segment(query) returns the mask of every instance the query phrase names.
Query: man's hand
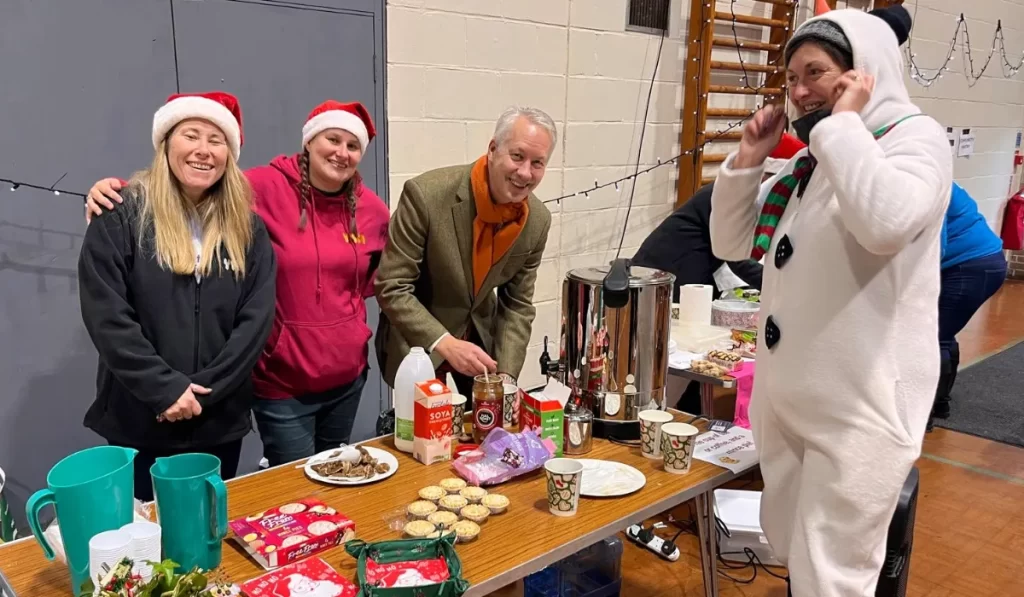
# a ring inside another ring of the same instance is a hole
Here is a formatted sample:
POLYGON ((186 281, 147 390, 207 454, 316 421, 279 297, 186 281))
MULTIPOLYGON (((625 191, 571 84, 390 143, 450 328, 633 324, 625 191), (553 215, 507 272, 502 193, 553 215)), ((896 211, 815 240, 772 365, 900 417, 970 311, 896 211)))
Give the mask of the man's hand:
POLYGON ((746 124, 743 130, 737 157, 733 161, 732 167, 736 169, 744 169, 760 166, 777 146, 787 125, 787 120, 783 107, 768 104, 758 111, 746 124))
POLYGON ((875 77, 858 70, 849 70, 841 76, 834 87, 835 102, 833 108, 833 114, 844 112, 860 113, 870 99, 875 83, 875 77))
POLYGON ((449 335, 444 337, 434 349, 460 374, 471 377, 485 373, 496 373, 497 363, 479 347, 472 343, 457 339, 449 335))
POLYGON ((122 186, 120 180, 116 178, 106 178, 98 181, 94 184, 87 195, 86 208, 85 214, 87 223, 90 222, 94 215, 98 216, 103 213, 103 208, 111 211, 114 207, 114 202, 119 203, 123 201, 117 191, 121 190, 122 186))
POLYGON ((158 421, 175 422, 184 419, 190 419, 202 413, 202 408, 195 396, 196 394, 205 395, 211 393, 211 389, 195 384, 191 384, 173 405, 158 417, 158 421))

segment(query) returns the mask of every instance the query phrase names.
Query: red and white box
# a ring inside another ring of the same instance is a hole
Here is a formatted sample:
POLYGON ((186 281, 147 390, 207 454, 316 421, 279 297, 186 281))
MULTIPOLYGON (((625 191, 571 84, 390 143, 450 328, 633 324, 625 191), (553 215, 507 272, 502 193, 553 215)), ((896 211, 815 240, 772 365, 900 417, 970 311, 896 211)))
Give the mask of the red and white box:
POLYGON ((298 561, 311 555, 342 544, 355 537, 355 522, 317 499, 307 498, 270 509, 229 523, 235 541, 239 544, 259 563, 268 571, 298 561))
POLYGON ((450 578, 447 562, 442 558, 435 558, 426 560, 378 564, 371 559, 367 559, 365 571, 365 582, 371 585, 382 588, 414 587, 438 584, 450 578))
POLYGON ((438 379, 415 383, 414 392, 415 399, 414 408, 414 440, 413 454, 414 458, 425 465, 451 460, 452 442, 452 397, 450 389, 438 379))
POLYGON ((246 597, 356 597, 358 589, 352 582, 341 576, 321 558, 314 558, 294 563, 241 584, 241 589, 246 597))

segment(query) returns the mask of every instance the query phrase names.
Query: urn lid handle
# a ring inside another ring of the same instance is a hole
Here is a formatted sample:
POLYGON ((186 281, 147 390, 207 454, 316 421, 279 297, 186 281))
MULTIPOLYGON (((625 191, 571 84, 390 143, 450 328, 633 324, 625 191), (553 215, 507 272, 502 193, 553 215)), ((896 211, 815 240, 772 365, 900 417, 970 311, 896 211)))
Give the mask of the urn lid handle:
POLYGON ((604 302, 608 307, 615 308, 621 308, 625 306, 629 300, 629 296, 631 260, 627 258, 618 258, 611 262, 610 270, 603 280, 603 286, 602 293, 604 302))

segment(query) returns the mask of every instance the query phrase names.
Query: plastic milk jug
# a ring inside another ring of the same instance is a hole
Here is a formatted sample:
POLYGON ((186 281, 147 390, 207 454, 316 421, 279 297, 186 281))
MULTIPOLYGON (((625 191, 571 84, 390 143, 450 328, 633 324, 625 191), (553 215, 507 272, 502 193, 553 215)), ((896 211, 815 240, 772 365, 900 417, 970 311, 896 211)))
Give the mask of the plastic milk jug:
POLYGON ((414 420, 415 384, 433 379, 435 375, 431 360, 422 347, 413 347, 400 365, 396 374, 394 390, 395 412, 395 423, 394 440, 397 449, 412 454, 414 447, 414 420))

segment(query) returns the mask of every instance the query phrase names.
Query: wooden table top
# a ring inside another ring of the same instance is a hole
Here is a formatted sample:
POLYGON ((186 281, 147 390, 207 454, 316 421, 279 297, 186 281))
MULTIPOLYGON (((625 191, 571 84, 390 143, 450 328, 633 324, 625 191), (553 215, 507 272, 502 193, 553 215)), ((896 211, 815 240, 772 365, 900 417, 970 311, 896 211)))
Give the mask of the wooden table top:
MULTIPOLYGON (((730 471, 695 459, 688 475, 666 474, 659 461, 643 458, 640 449, 595 439, 592 451, 580 458, 612 460, 634 466, 646 475, 648 483, 639 491, 620 498, 581 498, 576 517, 559 518, 548 512, 543 468, 491 489, 511 499, 509 511, 484 522, 478 540, 457 546, 466 579, 472 584, 467 597, 486 595, 570 555, 637 522, 678 505, 735 477, 730 471)), ((421 465, 406 454, 395 450, 391 438, 377 438, 364 444, 386 449, 396 455, 400 465, 394 476, 381 482, 352 487, 328 486, 309 480, 301 469, 285 465, 228 481, 228 513, 232 520, 298 499, 315 496, 355 521, 357 537, 369 542, 400 538, 402 532, 389 529, 388 521, 404 516, 404 508, 417 498, 418 489, 456 475, 450 464, 421 465)), ((0 546, 0 568, 19 597, 71 595, 66 566, 46 560, 35 539, 31 538, 0 546)), ((266 572, 229 538, 224 544, 222 569, 233 582, 243 582, 266 572)), ((317 554, 348 579, 356 579, 355 561, 339 547, 317 554)), ((677 420, 689 420, 689 416, 676 414, 677 420)))

